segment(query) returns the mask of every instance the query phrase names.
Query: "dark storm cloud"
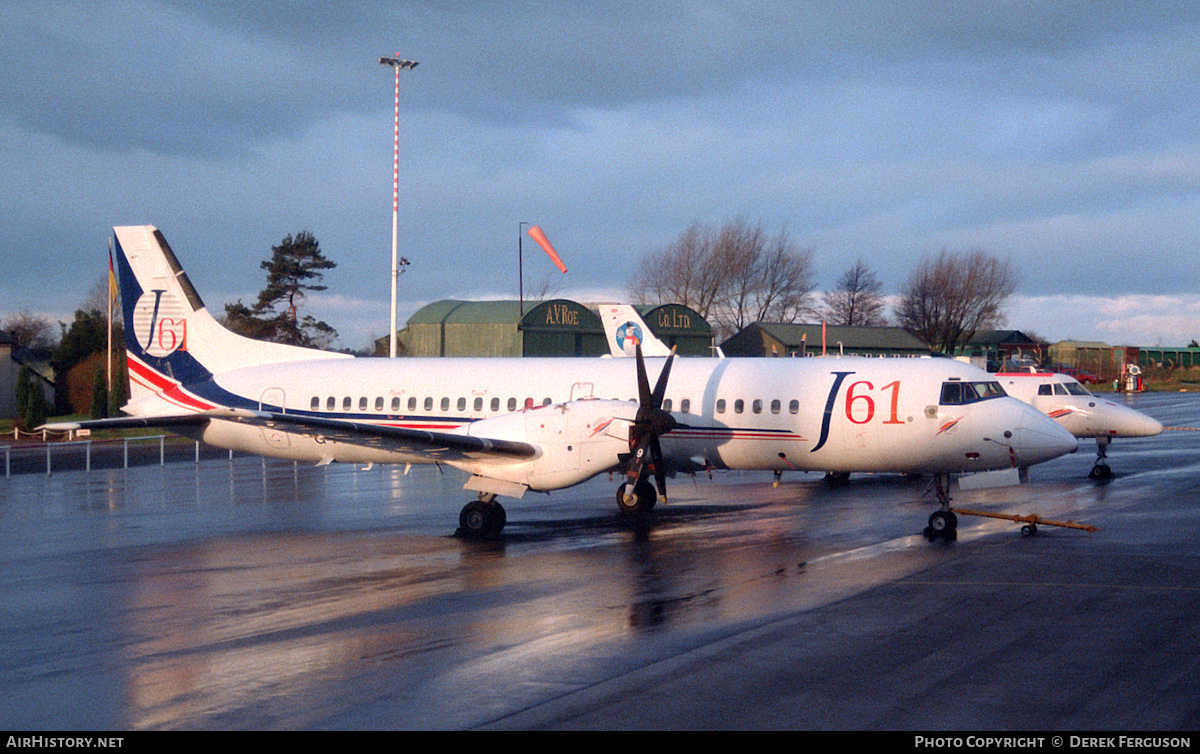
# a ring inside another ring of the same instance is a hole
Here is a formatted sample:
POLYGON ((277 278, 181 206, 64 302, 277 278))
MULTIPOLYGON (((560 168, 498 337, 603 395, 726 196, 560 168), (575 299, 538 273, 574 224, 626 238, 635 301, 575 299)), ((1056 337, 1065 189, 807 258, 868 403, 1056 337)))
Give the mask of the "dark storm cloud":
MULTIPOLYGON (((257 261, 282 235, 310 226, 342 261, 330 286, 373 296, 377 251, 388 243, 390 196, 392 78, 376 59, 393 52, 421 63, 402 75, 402 245, 417 261, 404 280, 423 297, 508 294, 512 275, 485 263, 514 245, 517 220, 538 220, 570 251, 573 287, 621 291, 640 254, 666 244, 689 223, 748 217, 814 248, 821 287, 835 279, 850 258, 868 255, 894 291, 920 255, 947 246, 981 246, 1011 255, 1022 271, 1022 293, 1087 295, 1193 290, 1178 261, 1193 254, 1199 202, 1200 10, 1184 2, 362 2, 354 3, 123 0, 106 2, 9 2, 0 7, 0 152, 9 171, 0 184, 7 220, 0 243, 65 268, 113 224, 155 222, 197 260, 196 280, 212 275, 210 305, 255 291, 257 261), (1130 270, 1112 261, 1136 256, 1148 262, 1130 270), (1080 275, 1079 260, 1101 262, 1080 275)), ((9 281, 17 307, 38 300, 39 274, 21 267, 9 281)), ((81 296, 91 284, 80 274, 42 297, 81 296)))

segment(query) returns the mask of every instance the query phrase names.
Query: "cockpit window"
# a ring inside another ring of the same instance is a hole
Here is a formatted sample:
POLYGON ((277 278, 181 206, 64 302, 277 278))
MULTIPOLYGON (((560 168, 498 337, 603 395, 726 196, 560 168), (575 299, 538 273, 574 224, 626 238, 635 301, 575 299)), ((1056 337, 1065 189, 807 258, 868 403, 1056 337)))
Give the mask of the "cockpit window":
POLYGON ((962 405, 1007 395, 999 382, 965 382, 951 381, 943 383, 940 404, 945 405, 962 405))
POLYGON ((1071 395, 1084 396, 1092 395, 1083 385, 1077 382, 1070 383, 1066 383, 1067 390, 1071 395))

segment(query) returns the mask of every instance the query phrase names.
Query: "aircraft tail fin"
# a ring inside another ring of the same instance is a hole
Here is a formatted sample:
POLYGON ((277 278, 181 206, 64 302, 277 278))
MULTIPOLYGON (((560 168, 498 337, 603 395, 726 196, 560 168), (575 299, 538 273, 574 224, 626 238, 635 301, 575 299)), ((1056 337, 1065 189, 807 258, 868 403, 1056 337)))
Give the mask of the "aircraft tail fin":
POLYGON ((130 402, 135 403, 158 398, 185 385, 203 382, 216 373, 244 367, 289 361, 347 357, 337 354, 295 346, 258 341, 233 333, 221 325, 208 311, 161 232, 155 226, 115 226, 115 254, 121 295, 130 386, 130 402))
POLYGON ((635 347, 640 343, 644 357, 668 356, 672 350, 653 334, 635 308, 626 304, 602 304, 597 307, 603 323, 611 355, 615 357, 634 356, 635 347))

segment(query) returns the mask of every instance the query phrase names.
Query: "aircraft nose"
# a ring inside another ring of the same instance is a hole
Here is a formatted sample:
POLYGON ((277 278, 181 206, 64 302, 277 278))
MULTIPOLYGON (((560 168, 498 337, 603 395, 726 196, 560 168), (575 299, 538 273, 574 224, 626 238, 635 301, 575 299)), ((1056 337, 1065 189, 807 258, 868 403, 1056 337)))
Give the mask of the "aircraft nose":
POLYGON ((1017 434, 1013 441, 1013 447, 1020 465, 1030 465, 1050 460, 1078 450, 1078 439, 1056 422, 1028 404, 1017 401, 1021 408, 1021 418, 1017 434))
POLYGON ((1138 425, 1139 436, 1154 436, 1162 433, 1164 429, 1164 425, 1158 420, 1143 414, 1141 420, 1138 425))
POLYGON ((1128 437, 1146 437, 1160 434, 1165 429, 1161 422, 1137 410, 1117 404, 1112 404, 1112 408, 1117 409, 1112 435, 1128 437))

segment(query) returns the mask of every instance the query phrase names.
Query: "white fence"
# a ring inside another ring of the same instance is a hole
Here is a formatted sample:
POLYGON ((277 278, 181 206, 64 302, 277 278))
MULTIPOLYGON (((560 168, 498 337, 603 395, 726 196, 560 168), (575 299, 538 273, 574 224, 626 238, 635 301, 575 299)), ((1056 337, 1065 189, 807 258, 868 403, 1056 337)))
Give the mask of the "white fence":
MULTIPOLYGON (((91 470, 94 459, 107 468, 116 467, 129 468, 132 445, 138 466, 154 462, 154 445, 157 445, 157 462, 160 466, 166 463, 168 455, 174 460, 193 460, 198 463, 201 458, 202 443, 195 441, 181 441, 172 437, 168 445, 166 434, 117 440, 82 440, 1 446, 4 454, 4 469, 6 479, 14 473, 44 472, 48 476, 57 468, 61 470, 91 470)), ((209 448, 208 456, 217 449, 209 448)), ((228 451, 229 458, 233 458, 233 451, 228 451)))

